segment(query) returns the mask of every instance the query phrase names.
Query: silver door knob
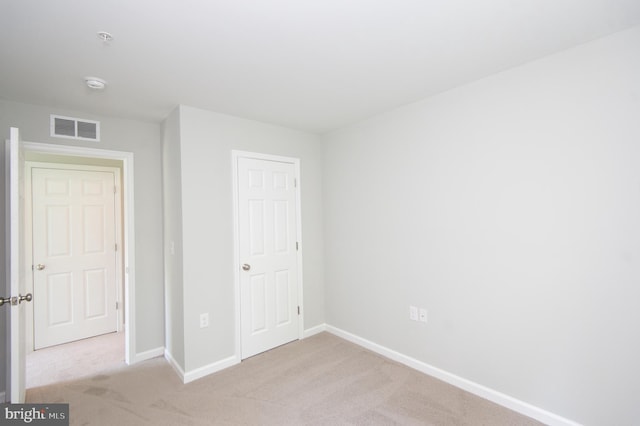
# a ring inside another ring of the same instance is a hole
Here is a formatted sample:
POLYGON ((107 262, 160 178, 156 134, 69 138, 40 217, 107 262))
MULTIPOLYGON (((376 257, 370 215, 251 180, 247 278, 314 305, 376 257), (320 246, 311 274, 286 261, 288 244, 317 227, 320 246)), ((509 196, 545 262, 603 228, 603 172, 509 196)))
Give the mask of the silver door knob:
POLYGON ((19 295, 18 299, 18 303, 20 303, 24 301, 29 302, 31 302, 33 298, 32 294, 30 293, 25 294, 27 295, 19 295))
POLYGON ((37 264, 36 267, 36 269, 40 271, 41 270, 45 269, 45 265, 41 264, 37 264))
POLYGON ((244 264, 243 263, 242 268, 245 271, 249 271, 251 268, 252 267, 248 264, 244 264))

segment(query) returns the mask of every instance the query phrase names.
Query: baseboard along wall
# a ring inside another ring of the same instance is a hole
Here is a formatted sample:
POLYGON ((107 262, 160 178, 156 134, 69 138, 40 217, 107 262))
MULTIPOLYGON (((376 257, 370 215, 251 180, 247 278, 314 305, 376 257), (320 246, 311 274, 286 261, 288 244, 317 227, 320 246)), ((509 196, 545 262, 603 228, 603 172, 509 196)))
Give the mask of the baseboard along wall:
POLYGON ((428 375, 471 393, 551 426, 582 426, 578 423, 507 395, 423 362, 358 336, 330 325, 324 325, 324 329, 328 332, 367 349, 428 375))
POLYGON ((230 367, 239 363, 240 359, 235 355, 190 371, 185 372, 169 352, 165 350, 164 355, 165 358, 176 372, 184 384, 194 381, 198 379, 230 367))
POLYGON ((227 358, 205 366, 186 372, 184 376, 183 381, 185 384, 193 381, 213 373, 223 370, 239 363, 240 359, 236 356, 232 356, 227 358))
POLYGON ((164 357, 180 378, 183 382, 184 383, 185 372, 173 357, 169 351, 165 349, 164 353, 164 357))
POLYGON ((135 354, 133 360, 129 364, 134 364, 143 361, 162 356, 164 355, 165 351, 164 347, 159 347, 150 350, 135 354))
POLYGON ((326 324, 320 324, 322 325, 315 326, 311 328, 307 329, 304 330, 303 335, 303 339, 307 338, 325 331, 327 330, 327 328, 326 324))
MULTIPOLYGON (((487 387, 398 352, 336 327, 326 324, 322 324, 304 330, 302 339, 308 338, 325 331, 335 335, 357 345, 428 375, 436 378, 461 389, 544 423, 550 426, 581 426, 581 424, 487 387)), ((184 371, 167 350, 159 349, 136 355, 136 359, 149 359, 164 354, 164 356, 185 384, 235 365, 241 362, 239 356, 232 356, 188 372, 184 371)))

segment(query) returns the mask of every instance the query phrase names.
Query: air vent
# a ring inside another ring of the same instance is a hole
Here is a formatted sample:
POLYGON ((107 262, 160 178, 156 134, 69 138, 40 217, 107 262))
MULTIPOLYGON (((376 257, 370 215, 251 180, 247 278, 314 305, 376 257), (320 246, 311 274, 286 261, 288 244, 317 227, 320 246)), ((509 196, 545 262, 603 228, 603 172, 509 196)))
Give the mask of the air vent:
POLYGON ((52 137, 57 137, 71 139, 96 141, 100 141, 100 123, 96 121, 82 119, 55 115, 51 115, 51 120, 50 124, 52 137))

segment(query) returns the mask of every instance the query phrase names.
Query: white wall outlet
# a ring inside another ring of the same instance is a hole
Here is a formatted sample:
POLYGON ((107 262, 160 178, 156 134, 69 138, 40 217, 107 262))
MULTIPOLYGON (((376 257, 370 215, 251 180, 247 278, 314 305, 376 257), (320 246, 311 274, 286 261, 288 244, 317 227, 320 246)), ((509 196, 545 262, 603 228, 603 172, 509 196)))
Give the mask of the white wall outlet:
POLYGON ((427 323, 428 317, 427 313, 427 309, 423 308, 421 308, 419 312, 419 320, 422 322, 427 323))
POLYGON ((418 321, 418 308, 414 306, 410 306, 410 312, 409 310, 410 315, 410 319, 414 321, 418 321))
POLYGON ((203 313, 201 314, 200 315, 200 328, 204 328, 209 326, 209 314, 207 313, 203 313))

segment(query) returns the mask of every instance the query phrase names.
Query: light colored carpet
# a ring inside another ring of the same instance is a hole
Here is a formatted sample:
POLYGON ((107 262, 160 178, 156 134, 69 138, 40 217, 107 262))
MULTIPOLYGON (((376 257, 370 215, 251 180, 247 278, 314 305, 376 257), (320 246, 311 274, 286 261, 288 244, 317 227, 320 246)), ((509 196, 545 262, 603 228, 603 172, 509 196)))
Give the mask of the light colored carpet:
POLYGON ((377 425, 536 425, 540 423, 392 361, 330 334, 321 334, 277 348, 244 361, 240 364, 184 386, 164 358, 157 358, 129 367, 123 367, 86 379, 32 389, 27 392, 27 402, 70 402, 71 425, 377 425))
POLYGON ((125 366, 124 358, 125 348, 125 334, 121 333, 112 333, 46 348, 28 354, 26 365, 26 389, 93 376, 103 371, 125 366))

